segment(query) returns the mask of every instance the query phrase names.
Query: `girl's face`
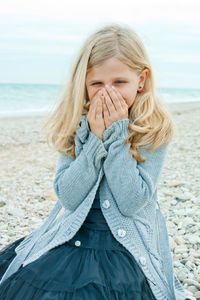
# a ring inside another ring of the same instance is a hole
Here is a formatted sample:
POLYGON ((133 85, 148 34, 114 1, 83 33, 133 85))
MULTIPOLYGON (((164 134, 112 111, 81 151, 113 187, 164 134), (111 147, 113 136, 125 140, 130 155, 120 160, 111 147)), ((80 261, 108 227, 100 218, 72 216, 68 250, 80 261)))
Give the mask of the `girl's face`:
POLYGON ((128 109, 132 105, 136 96, 139 86, 144 87, 145 80, 148 73, 148 69, 143 70, 140 76, 137 75, 136 72, 131 69, 125 64, 116 58, 114 57, 106 60, 105 62, 98 66, 93 67, 88 73, 86 77, 86 87, 90 102, 97 93, 100 90, 107 85, 111 87, 113 85, 121 94, 128 106, 128 109))

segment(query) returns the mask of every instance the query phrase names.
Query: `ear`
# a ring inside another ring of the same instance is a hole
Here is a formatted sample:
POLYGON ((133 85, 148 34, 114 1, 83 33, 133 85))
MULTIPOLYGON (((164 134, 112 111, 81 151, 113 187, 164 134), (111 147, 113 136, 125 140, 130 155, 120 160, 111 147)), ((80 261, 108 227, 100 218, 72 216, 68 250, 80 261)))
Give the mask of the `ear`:
POLYGON ((146 67, 141 73, 140 75, 140 79, 139 83, 144 85, 145 83, 145 81, 149 73, 149 71, 146 67))

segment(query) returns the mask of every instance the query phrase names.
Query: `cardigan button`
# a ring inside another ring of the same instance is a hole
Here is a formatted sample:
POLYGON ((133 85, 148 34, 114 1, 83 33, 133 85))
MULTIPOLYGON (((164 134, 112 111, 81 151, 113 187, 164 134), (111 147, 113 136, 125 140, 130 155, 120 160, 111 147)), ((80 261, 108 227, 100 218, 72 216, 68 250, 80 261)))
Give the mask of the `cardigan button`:
POLYGON ((78 239, 76 242, 75 240, 75 245, 78 246, 82 245, 81 244, 81 243, 78 239))
POLYGON ((139 258, 139 260, 142 265, 146 265, 146 258, 142 256, 139 258))
POLYGON ((110 207, 110 203, 109 200, 105 200, 102 205, 103 205, 104 208, 109 208, 110 207))
POLYGON ((123 237, 126 235, 126 231, 122 229, 118 229, 118 236, 123 237))

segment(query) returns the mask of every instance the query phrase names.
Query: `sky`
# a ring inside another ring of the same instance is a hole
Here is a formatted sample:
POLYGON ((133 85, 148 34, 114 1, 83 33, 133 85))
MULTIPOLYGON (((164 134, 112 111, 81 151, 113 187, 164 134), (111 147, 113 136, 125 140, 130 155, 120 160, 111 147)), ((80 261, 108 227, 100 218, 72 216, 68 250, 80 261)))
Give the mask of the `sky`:
POLYGON ((145 0, 141 1, 125 0, 119 2, 111 0, 96 1, 92 0, 77 1, 49 0, 17 0, 8 0, 0 3, 0 83, 27 83, 60 84, 67 76, 70 63, 86 38, 92 31, 103 25, 110 23, 116 23, 132 27, 140 36, 147 50, 154 72, 156 86, 161 87, 199 88, 200 76, 200 20, 199 16, 200 6, 200 0, 161 0, 145 0))

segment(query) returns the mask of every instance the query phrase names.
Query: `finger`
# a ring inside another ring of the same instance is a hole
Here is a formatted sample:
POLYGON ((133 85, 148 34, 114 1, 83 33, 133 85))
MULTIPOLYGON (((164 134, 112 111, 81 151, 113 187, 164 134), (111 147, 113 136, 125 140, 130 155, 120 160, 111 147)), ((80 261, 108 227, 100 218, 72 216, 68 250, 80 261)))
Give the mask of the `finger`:
POLYGON ((112 88, 108 87, 107 86, 107 90, 109 94, 113 101, 117 111, 120 111, 122 108, 122 104, 121 100, 116 92, 117 91, 112 88))
POLYGON ((103 96, 104 94, 106 104, 110 115, 111 115, 116 112, 115 106, 114 106, 113 102, 110 97, 106 90, 103 89, 102 92, 103 90, 103 96))
POLYGON ((93 97, 92 105, 91 103, 89 110, 89 111, 88 113, 91 119, 94 120, 96 119, 96 113, 97 101, 99 101, 98 97, 97 99, 97 94, 94 99, 93 97))
POLYGON ((107 106, 105 98, 103 100, 103 110, 104 118, 105 118, 109 117, 110 114, 107 106))
POLYGON ((124 107, 124 105, 127 105, 124 99, 119 91, 113 86, 112 85, 112 90, 116 93, 116 97, 117 95, 122 107, 124 107))
POLYGON ((97 100, 96 109, 96 117, 98 118, 102 118, 102 110, 103 112, 102 104, 102 100, 100 96, 99 97, 97 100))
POLYGON ((90 109, 92 113, 95 113, 96 109, 96 105, 99 97, 100 97, 100 91, 99 91, 92 100, 90 104, 90 109))

